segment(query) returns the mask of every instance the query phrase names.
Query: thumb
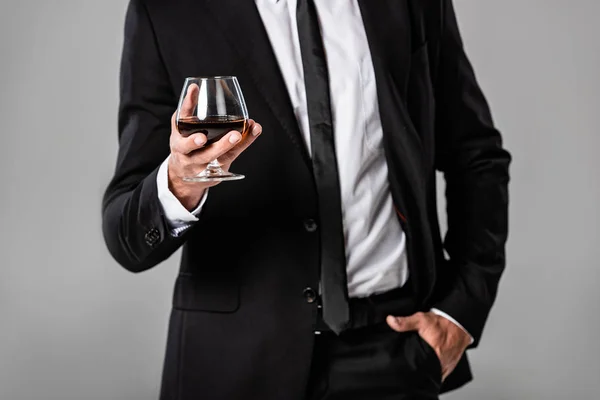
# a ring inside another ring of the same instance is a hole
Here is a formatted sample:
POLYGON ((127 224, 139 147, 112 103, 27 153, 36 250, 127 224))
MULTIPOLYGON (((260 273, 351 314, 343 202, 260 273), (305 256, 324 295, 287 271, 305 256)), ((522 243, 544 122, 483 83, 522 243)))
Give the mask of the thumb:
POLYGON ((395 317, 391 315, 387 317, 386 321, 391 328, 395 331, 399 332, 418 331, 421 319, 420 314, 419 313, 404 317, 395 317))

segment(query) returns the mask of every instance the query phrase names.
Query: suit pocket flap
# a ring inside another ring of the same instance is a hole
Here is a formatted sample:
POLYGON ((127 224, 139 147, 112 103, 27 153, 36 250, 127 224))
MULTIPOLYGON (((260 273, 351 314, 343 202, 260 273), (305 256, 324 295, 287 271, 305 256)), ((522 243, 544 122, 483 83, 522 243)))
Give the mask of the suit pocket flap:
POLYGON ((207 279, 191 275, 186 275, 180 274, 177 279, 173 299, 173 308, 184 311, 199 311, 229 313, 234 312, 238 309, 240 304, 239 293, 239 285, 234 282, 224 282, 207 279))

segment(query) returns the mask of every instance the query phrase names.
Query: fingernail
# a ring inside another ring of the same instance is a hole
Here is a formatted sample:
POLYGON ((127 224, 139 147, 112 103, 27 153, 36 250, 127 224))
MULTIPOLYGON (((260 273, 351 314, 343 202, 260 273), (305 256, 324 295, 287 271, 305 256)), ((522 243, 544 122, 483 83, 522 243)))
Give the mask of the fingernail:
POLYGON ((255 125, 252 132, 253 136, 257 136, 260 132, 260 129, 258 125, 255 125))
POLYGON ((236 132, 231 135, 229 139, 230 143, 233 144, 237 143, 241 140, 241 136, 240 134, 236 132))
POLYGON ((203 145, 205 143, 205 139, 202 137, 197 137, 194 139, 194 143, 199 146, 203 145))

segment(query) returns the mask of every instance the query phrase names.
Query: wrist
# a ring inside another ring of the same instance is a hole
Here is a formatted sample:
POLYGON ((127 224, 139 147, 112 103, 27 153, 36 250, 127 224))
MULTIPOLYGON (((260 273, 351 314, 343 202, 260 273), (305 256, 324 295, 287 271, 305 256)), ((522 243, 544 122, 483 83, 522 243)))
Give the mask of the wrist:
POLYGON ((194 186, 192 191, 191 189, 186 187, 188 185, 184 183, 183 184, 170 186, 171 191, 185 209, 190 212, 195 209, 196 209, 202 198, 205 192, 206 188, 199 188, 194 186))
POLYGON ((176 197, 183 207, 190 212, 196 208, 200 202, 207 188, 207 186, 201 183, 192 183, 186 182, 171 172, 171 167, 168 170, 168 187, 172 194, 176 197))
POLYGON ((463 347, 467 347, 471 344, 472 340, 470 334, 450 320, 440 315, 434 314, 437 320, 438 320, 438 324, 442 326, 449 336, 452 337, 454 342, 460 343, 463 347))

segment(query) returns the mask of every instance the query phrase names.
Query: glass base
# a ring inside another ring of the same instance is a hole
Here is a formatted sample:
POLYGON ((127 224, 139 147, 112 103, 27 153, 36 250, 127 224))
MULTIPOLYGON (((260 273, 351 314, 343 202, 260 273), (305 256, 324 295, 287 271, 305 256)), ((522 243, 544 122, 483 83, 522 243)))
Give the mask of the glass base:
POLYGON ((244 179, 246 177, 244 175, 231 173, 232 172, 225 172, 221 167, 219 163, 215 160, 207 165, 206 169, 195 177, 187 177, 183 178, 184 181, 189 182, 212 182, 231 181, 244 179))
POLYGON ((240 180, 245 178, 245 176, 239 174, 225 173, 224 175, 214 176, 201 176, 199 175, 195 177, 189 177, 183 178, 184 181, 189 182, 212 182, 231 181, 240 180))

